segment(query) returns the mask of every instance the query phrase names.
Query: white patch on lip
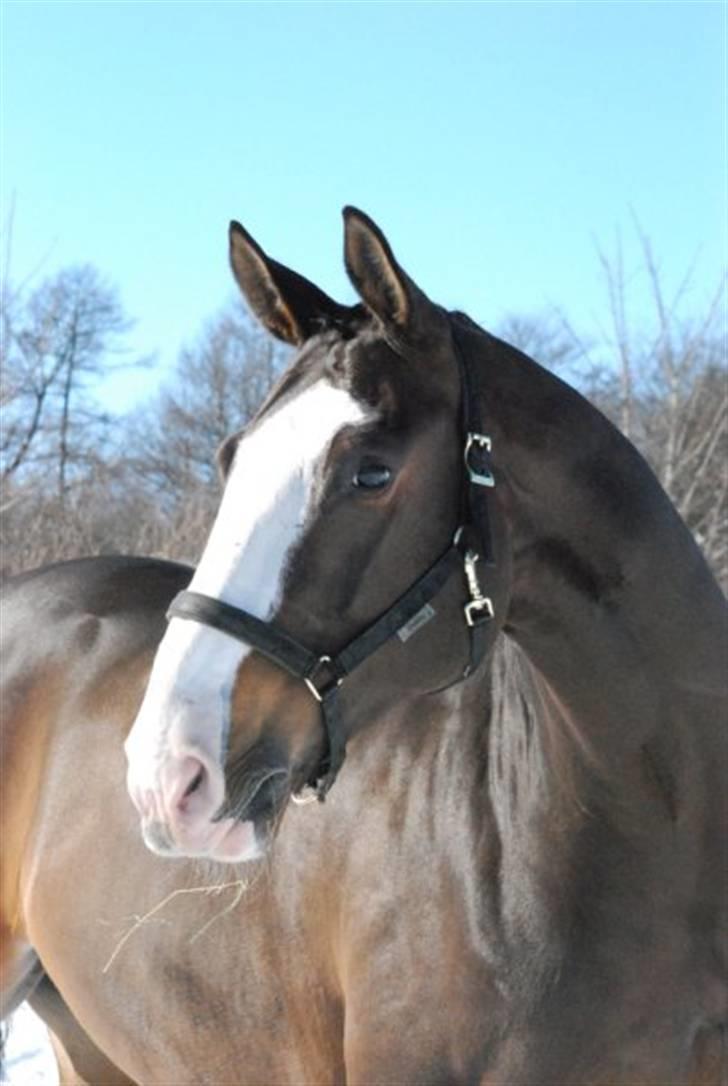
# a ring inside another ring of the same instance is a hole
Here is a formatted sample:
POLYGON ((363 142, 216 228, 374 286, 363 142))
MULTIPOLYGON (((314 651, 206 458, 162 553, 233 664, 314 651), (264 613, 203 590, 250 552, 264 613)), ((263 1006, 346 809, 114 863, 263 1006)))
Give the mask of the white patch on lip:
MULTIPOLYGON (((264 418, 239 443, 218 514, 189 589, 220 599, 268 621, 279 603, 287 557, 301 536, 316 466, 341 428, 362 423, 369 414, 350 394, 322 379, 264 418)), ((141 709, 126 743, 130 791, 140 809, 145 792, 158 792, 160 768, 169 756, 179 757, 200 750, 209 761, 221 766, 229 723, 229 701, 235 675, 251 648, 221 632, 189 620, 173 618, 160 644, 141 709)))
POLYGON ((259 858, 265 853, 257 838, 253 822, 240 822, 233 819, 227 819, 221 822, 197 828, 192 836, 179 835, 179 842, 174 841, 164 823, 146 821, 142 826, 142 834, 145 845, 155 854, 165 858, 177 856, 198 857, 217 860, 224 863, 245 862, 259 858))

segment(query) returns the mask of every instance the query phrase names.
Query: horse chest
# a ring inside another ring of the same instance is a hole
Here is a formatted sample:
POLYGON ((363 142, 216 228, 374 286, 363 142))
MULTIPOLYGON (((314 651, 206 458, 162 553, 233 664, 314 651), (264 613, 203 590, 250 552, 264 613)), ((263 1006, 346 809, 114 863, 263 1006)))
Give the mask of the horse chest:
POLYGON ((701 1024, 693 993, 699 978, 686 964, 697 955, 686 942, 687 935, 648 894, 642 902, 625 902, 624 882, 612 877, 608 850, 599 853, 609 876, 597 896, 584 895, 581 878, 568 879, 568 864, 551 849, 548 860, 549 876, 516 877, 522 896, 504 894, 502 882, 459 872, 456 864, 431 860, 403 868, 392 844, 392 859, 359 881, 368 865, 349 855, 349 871, 360 891, 356 895, 350 886, 342 897, 357 904, 344 908, 341 973, 345 977, 346 1059, 353 1081, 377 1081, 388 1073, 395 1081, 499 1084, 548 1082, 583 1086, 700 1081, 694 1034, 701 1024), (558 909, 552 890, 559 883, 558 909))

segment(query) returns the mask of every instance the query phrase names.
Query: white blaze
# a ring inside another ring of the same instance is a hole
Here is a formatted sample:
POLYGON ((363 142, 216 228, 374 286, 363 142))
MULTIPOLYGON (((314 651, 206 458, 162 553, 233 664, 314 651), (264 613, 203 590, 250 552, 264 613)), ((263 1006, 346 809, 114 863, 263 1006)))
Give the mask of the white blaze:
MULTIPOLYGON (((345 426, 362 422, 366 416, 364 409, 346 392, 321 380, 268 416, 239 442, 223 498, 208 542, 189 588, 241 608, 267 621, 279 603, 287 557, 302 533, 316 466, 338 432, 345 426)), ((229 703, 235 676, 250 648, 224 633, 188 620, 172 618, 157 652, 144 700, 126 744, 130 785, 138 794, 155 790, 165 759, 198 751, 220 764, 229 726, 229 703)))

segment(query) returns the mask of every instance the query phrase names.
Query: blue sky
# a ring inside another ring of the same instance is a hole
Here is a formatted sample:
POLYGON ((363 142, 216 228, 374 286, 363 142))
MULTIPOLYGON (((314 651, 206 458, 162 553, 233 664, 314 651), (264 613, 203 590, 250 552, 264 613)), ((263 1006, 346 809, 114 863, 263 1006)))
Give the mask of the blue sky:
POLYGON ((719 2, 657 0, 481 3, 364 2, 216 3, 3 0, 2 222, 15 200, 11 271, 18 280, 42 264, 41 277, 69 263, 92 262, 118 285, 126 310, 137 320, 132 347, 159 355, 156 371, 111 385, 106 395, 121 407, 144 395, 232 290, 226 255, 227 221, 238 217, 272 255, 302 272, 342 301, 353 297, 341 263, 341 206, 353 202, 383 226, 404 266, 436 301, 461 308, 491 328, 509 313, 534 313, 559 304, 586 333, 605 319, 605 295, 595 254, 596 241, 608 249, 622 230, 629 269, 638 265, 631 214, 652 238, 668 286, 676 285, 693 259, 698 260, 687 308, 699 309, 717 285, 726 257, 725 6, 719 2))

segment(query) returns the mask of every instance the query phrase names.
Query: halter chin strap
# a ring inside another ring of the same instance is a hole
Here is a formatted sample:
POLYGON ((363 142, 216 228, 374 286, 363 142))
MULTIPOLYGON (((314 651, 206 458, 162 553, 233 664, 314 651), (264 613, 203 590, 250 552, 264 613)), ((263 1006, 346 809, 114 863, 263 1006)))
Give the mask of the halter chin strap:
POLYGON ((494 616, 492 601, 482 593, 477 567, 480 561, 492 567, 494 560, 486 491, 494 485, 490 462, 491 441, 482 428, 478 400, 472 393, 475 376, 461 348, 454 324, 451 324, 462 388, 462 419, 464 438, 464 467, 461 500, 460 525, 450 546, 384 613, 336 654, 317 655, 277 626, 218 599, 191 591, 182 591, 172 601, 166 617, 192 620, 219 630, 247 644, 305 684, 315 699, 320 703, 328 749, 312 784, 318 799, 322 802, 335 781, 345 756, 346 738, 340 725, 338 692, 345 677, 395 635, 404 643, 435 614, 429 604, 456 570, 463 570, 469 598, 462 609, 470 640, 469 659, 456 683, 469 676, 480 665, 487 647, 487 628, 494 616))

